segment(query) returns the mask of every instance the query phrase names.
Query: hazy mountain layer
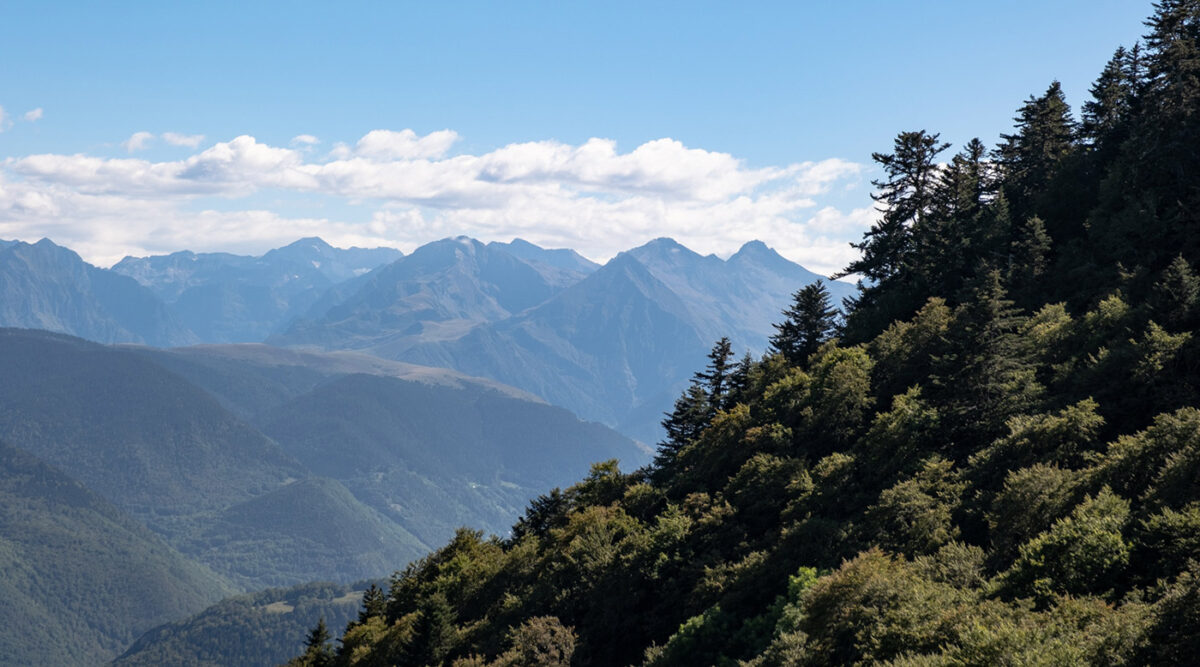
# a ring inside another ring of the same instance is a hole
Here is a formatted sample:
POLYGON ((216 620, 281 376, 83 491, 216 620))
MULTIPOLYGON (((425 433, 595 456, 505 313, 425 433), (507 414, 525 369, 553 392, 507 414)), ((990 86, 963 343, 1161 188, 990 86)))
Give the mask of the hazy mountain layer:
POLYGON ((153 293, 130 278, 88 264, 72 251, 43 239, 37 243, 9 242, 0 246, 0 326, 40 329, 70 334, 101 342, 129 342, 163 346, 189 344, 199 340, 153 293))
MULTIPOLYGON (((697 254, 669 239, 659 239, 620 255, 601 268, 571 274, 575 280, 548 281, 547 264, 592 269, 575 255, 545 250, 524 242, 482 244, 463 238, 433 243, 375 274, 360 291, 320 317, 300 323, 271 342, 290 345, 313 345, 329 349, 358 349, 387 358, 450 368, 520 387, 589 419, 599 420, 649 443, 659 439, 659 419, 717 338, 728 334, 737 350, 763 350, 793 292, 822 278, 783 258, 760 242, 749 243, 728 260, 697 254)), ((848 283, 829 282, 835 302, 853 290, 848 283)))
POLYGON ((351 585, 331 584, 306 584, 286 589, 272 589, 226 599, 189 618, 155 628, 138 639, 114 664, 121 667, 176 665, 199 667, 267 667, 280 664, 302 649, 305 635, 322 619, 335 634, 357 615, 365 583, 351 585))
POLYGON ((93 665, 113 657, 146 629, 197 610, 234 590, 218 575, 172 549, 162 539, 75 480, 24 451, 0 442, 0 591, 0 663, 16 665, 93 665))
POLYGON ((205 342, 259 342, 305 312, 336 284, 361 276, 402 256, 400 251, 388 248, 335 248, 318 238, 305 238, 257 257, 218 253, 194 253, 186 251, 142 258, 127 257, 113 267, 112 272, 134 278, 164 300, 185 324, 205 342))

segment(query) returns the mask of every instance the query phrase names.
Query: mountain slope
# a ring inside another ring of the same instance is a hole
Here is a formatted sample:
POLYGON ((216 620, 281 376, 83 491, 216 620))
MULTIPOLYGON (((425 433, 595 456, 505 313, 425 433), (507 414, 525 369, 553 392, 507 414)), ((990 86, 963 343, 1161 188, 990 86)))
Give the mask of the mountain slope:
POLYGON ((254 344, 134 351, 199 385, 268 435, 313 474, 338 479, 358 498, 428 544, 445 539, 463 524, 503 532, 532 495, 585 473, 592 462, 616 457, 631 466, 647 462, 646 452, 619 434, 599 424, 583 422, 569 412, 507 386, 444 369, 415 366, 352 352, 312 353, 254 344))
POLYGON ((447 539, 458 526, 467 525, 501 533, 541 489, 564 484, 586 472, 593 461, 618 458, 635 465, 646 460, 645 454, 625 438, 600 425, 581 422, 566 410, 476 387, 459 389, 375 375, 353 374, 333 380, 261 416, 262 429, 314 473, 338 479, 362 499, 429 544, 447 539))
POLYGON ((33 244, 12 242, 0 247, 0 326, 42 329, 75 335, 102 342, 128 342, 162 346, 193 343, 198 340, 152 292, 131 279, 87 264, 76 254, 45 239, 33 244))
POLYGON ((311 477, 287 484, 275 490, 225 509, 188 540, 187 551, 201 552, 212 545, 220 545, 219 564, 237 580, 254 586, 277 585, 335 577, 344 581, 387 573, 399 564, 417 560, 430 548, 395 523, 360 502, 341 484, 331 479, 311 477))
POLYGON ((332 481, 291 482, 312 476, 303 466, 255 428, 224 409, 212 395, 152 361, 148 351, 115 349, 64 336, 24 330, 0 330, 0 365, 6 369, 5 382, 0 383, 0 435, 62 469, 169 540, 173 546, 245 587, 290 584, 315 578, 351 580, 368 574, 374 576, 423 552, 421 542, 359 502, 332 481), (340 545, 349 534, 354 548, 364 547, 365 556, 345 552, 340 545), (304 522, 282 522, 279 517, 285 506, 304 522))
POLYGON ((224 507, 277 487, 289 478, 304 476, 303 469, 263 435, 225 411, 210 395, 157 365, 130 352, 44 332, 0 329, 0 367, 5 368, 5 380, 0 385, 0 435, 79 479, 90 488, 159 529, 168 531, 172 516, 224 507))
POLYGON ((0 664, 91 665, 113 657, 146 629, 197 610, 234 590, 226 582, 204 567, 185 558, 144 527, 71 478, 24 451, 0 442, 0 573, 0 600, 0 664))
POLYGON ((302 649, 305 635, 323 618, 332 632, 337 632, 357 616, 365 586, 362 582, 352 585, 313 583, 282 589, 272 589, 226 599, 189 618, 155 628, 138 639, 113 664, 120 667, 179 665, 198 667, 225 667, 232 664, 241 667, 268 667, 282 663, 302 649))
POLYGON ((573 250, 567 249, 546 249, 519 238, 515 238, 510 243, 492 242, 487 244, 489 248, 498 248, 526 261, 554 267, 564 270, 586 275, 595 271, 601 266, 583 257, 573 250))
POLYGON ((169 255, 140 258, 127 257, 113 267, 112 272, 132 277, 162 298, 201 339, 207 342, 238 342, 261 341, 313 306, 336 284, 365 275, 371 270, 400 258, 403 254, 393 249, 334 248, 319 238, 305 238, 257 257, 217 253, 178 252, 169 255))
POLYGON ((285 333, 269 340, 274 344, 315 345, 328 349, 389 348, 397 355, 415 339, 453 339, 478 323, 497 321, 544 301, 567 285, 579 279, 580 274, 543 264, 535 266, 498 247, 487 246, 465 236, 433 242, 421 247, 408 256, 378 271, 353 295, 315 319, 298 322, 285 333))
MULTIPOLYGON (((598 269, 570 251, 549 251, 520 240, 486 245, 459 237, 424 246, 405 259, 377 272, 363 289, 321 317, 300 323, 271 342, 288 345, 310 345, 328 349, 352 349, 423 365, 451 368, 521 388, 587 418, 602 421, 648 443, 660 438, 659 419, 718 337, 728 334, 737 350, 763 351, 782 310, 790 304, 792 292, 822 278, 785 259, 761 243, 750 242, 728 260, 699 255, 669 239, 659 239, 622 254, 598 269), (565 277, 547 270, 573 270, 565 277)), ((849 283, 827 282, 835 303, 853 291, 849 283)))
MULTIPOLYGON (((759 243, 750 243, 726 262, 714 256, 701 256, 668 239, 661 239, 617 256, 603 267, 541 305, 501 322, 477 327, 458 340, 421 342, 399 356, 419 364, 448 366, 472 375, 489 377, 535 393, 586 418, 599 420, 645 442, 656 442, 661 436, 659 421, 695 369, 703 366, 705 355, 719 336, 729 335, 736 350, 763 350, 792 292, 819 278, 759 243)), ((848 294, 852 286, 829 281, 834 296, 848 294)), ((373 352, 390 357, 389 348, 371 348, 373 352)))

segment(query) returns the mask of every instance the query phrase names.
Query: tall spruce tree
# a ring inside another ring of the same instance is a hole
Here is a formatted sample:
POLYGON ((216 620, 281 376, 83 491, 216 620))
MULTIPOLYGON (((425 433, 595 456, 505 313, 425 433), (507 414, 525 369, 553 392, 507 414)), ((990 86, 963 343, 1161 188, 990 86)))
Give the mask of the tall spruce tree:
POLYGON ((994 270, 977 277, 970 294, 956 310, 945 341, 947 353, 935 360, 931 381, 931 394, 946 405, 944 423, 949 441, 956 442, 986 442, 1002 433, 1006 419, 1032 408, 1042 391, 1035 378, 1031 351, 1019 333, 1025 318, 1008 297, 999 272, 994 270))
POLYGON ((862 257, 849 265, 838 276, 858 274, 875 283, 882 283, 902 273, 910 252, 912 227, 925 219, 933 208, 937 170, 936 157, 950 145, 939 141, 939 134, 929 134, 923 130, 901 132, 894 141, 894 151, 890 153, 873 153, 871 158, 883 168, 887 180, 871 181, 878 191, 870 196, 880 205, 881 219, 866 232, 862 242, 852 245, 862 252, 862 257))
POLYGON ((732 362, 733 354, 731 341, 726 337, 721 337, 716 343, 708 355, 708 362, 704 370, 694 374, 694 381, 705 389, 708 397, 709 408, 713 411, 727 408, 727 396, 729 391, 730 377, 735 365, 732 362))
POLYGON ((383 617, 386 611, 386 597, 383 590, 379 588, 376 584, 372 583, 368 589, 364 592, 362 603, 363 607, 359 612, 358 623, 364 623, 373 617, 383 617))
POLYGON ((306 649, 304 657, 310 667, 325 667, 332 664, 334 656, 333 650, 329 643, 331 636, 326 624, 324 617, 320 617, 317 625, 308 633, 305 644, 306 649))
POLYGON ((892 320, 910 315, 919 305, 921 285, 912 280, 911 268, 914 261, 914 229, 922 229, 935 208, 938 167, 936 157, 950 145, 940 141, 938 134, 929 134, 923 130, 901 132, 894 141, 894 152, 886 154, 876 152, 871 156, 884 170, 887 179, 871 181, 878 191, 871 195, 882 216, 864 235, 862 243, 851 243, 862 255, 833 277, 838 278, 853 274, 861 276, 856 297, 843 302, 847 315, 844 332, 849 342, 863 342, 892 320))
POLYGON ((838 311, 831 306, 829 292, 820 280, 802 288, 793 294, 793 303, 783 312, 784 320, 773 325, 777 331, 770 339, 770 350, 780 354, 793 366, 803 366, 811 355, 817 351, 821 344, 832 338, 836 331, 838 311))
POLYGON ((996 158, 1003 170, 1006 194, 1014 216, 1018 220, 1038 214, 1038 195, 1045 191, 1065 159, 1073 149, 1076 128, 1059 81, 1053 81, 1041 97, 1032 97, 1018 110, 1018 114, 1014 119, 1016 132, 1002 135, 1003 142, 996 152, 996 158))
POLYGON ((452 647, 455 635, 454 612, 443 593, 435 592, 424 600, 420 606, 412 637, 406 647, 402 664, 435 667, 443 664, 452 647))
POLYGON ((1131 73, 1128 64, 1130 54, 1123 46, 1118 48, 1090 89, 1092 99, 1084 103, 1081 108, 1080 137, 1092 147, 1107 143, 1118 127, 1127 122, 1135 84, 1130 78, 1131 73))
POLYGON ((1194 322, 1200 302, 1200 280, 1184 258, 1179 254, 1162 273, 1158 281, 1153 285, 1148 302, 1153 319, 1174 331, 1180 331, 1190 327, 1194 322))

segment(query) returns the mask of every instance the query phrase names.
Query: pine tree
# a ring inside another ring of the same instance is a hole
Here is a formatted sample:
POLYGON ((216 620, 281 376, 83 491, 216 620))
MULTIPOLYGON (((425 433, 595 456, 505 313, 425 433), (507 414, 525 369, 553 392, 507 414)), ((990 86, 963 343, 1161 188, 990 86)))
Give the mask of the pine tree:
POLYGON ((727 396, 729 389, 730 374, 733 369, 731 362, 733 355, 731 341, 726 337, 721 337, 708 354, 709 361, 704 371, 697 372, 694 376, 694 382, 699 384, 706 390, 710 409, 714 411, 727 408, 727 396))
POLYGON ((1076 128, 1059 82, 1054 80, 1041 97, 1031 97, 1018 111, 1018 115, 1014 118, 1016 133, 1002 136, 1003 142, 996 152, 996 158, 1003 170, 1006 193, 1015 216, 1021 219, 1037 214, 1038 195, 1045 190, 1072 149, 1076 128))
POLYGON ((436 592, 425 599, 420 606, 417 620, 415 624, 413 636, 406 648, 404 664, 434 667, 442 664, 452 647, 455 635, 454 613, 443 593, 436 592))
POLYGON ((1148 304, 1154 319, 1172 330, 1181 331, 1189 327, 1193 322, 1200 300, 1200 280, 1185 259, 1179 254, 1163 272, 1159 280, 1153 285, 1148 304))
POLYGON ((782 322, 773 325, 778 332, 770 338, 770 350, 784 356, 790 366, 803 366, 811 355, 817 351, 821 344, 832 338, 836 331, 838 311, 830 305, 830 295, 822 282, 818 281, 794 292, 792 305, 782 313, 784 317, 782 322))
POLYGON ((902 132, 895 138, 893 154, 873 153, 872 157, 885 171, 887 180, 871 182, 879 191, 871 195, 874 201, 880 204, 881 220, 870 228, 860 244, 851 244, 862 252, 862 257, 853 262, 836 277, 858 273, 873 282, 883 282, 895 277, 902 272, 911 249, 910 239, 912 226, 923 221, 932 209, 935 178, 937 173, 936 156, 950 146, 940 141, 938 134, 928 134, 923 130, 902 132))
POLYGON ((383 591, 376 584, 372 583, 368 589, 364 592, 362 603, 364 608, 359 611, 358 623, 365 623, 372 617, 381 617, 385 614, 386 608, 386 597, 383 591))
POLYGON ((1041 219, 1035 216, 1026 220, 1015 233, 1011 250, 1008 280, 1011 291, 1024 303, 1033 304, 1040 289, 1040 282, 1048 267, 1048 259, 1051 248, 1051 240, 1041 219))
POLYGON ((317 625, 307 634, 305 657, 311 667, 324 667, 333 663, 333 651, 329 643, 331 636, 323 617, 321 617, 317 625))
POLYGON ((1136 75, 1136 66, 1130 67, 1131 52, 1119 46, 1090 90, 1092 99, 1081 106, 1080 136, 1085 142, 1094 147, 1104 144, 1109 144, 1119 140, 1115 135, 1118 128, 1129 120, 1135 87, 1135 82, 1131 77, 1136 75))

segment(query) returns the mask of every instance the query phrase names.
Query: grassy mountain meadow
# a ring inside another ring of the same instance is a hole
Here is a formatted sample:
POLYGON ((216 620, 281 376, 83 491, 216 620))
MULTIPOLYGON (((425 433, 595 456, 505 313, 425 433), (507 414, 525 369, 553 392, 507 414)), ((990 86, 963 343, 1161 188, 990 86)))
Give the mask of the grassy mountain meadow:
POLYGON ((727 339, 720 340, 663 422, 667 433, 652 465, 624 471, 613 461, 597 463, 583 480, 535 499, 504 538, 465 528, 435 552, 395 573, 385 595, 364 595, 362 613, 334 643, 321 625, 292 665, 1069 665, 1193 664, 1200 649, 1200 275, 1200 233, 1200 1, 1163 0, 1149 18, 1143 43, 1116 51, 1076 114, 1056 81, 1018 106, 1013 129, 992 148, 975 139, 952 153, 935 132, 906 130, 874 158, 885 175, 874 184, 882 217, 861 240, 861 257, 845 269, 863 278, 840 318, 820 287, 804 288, 780 320, 768 355, 739 361, 727 339))

